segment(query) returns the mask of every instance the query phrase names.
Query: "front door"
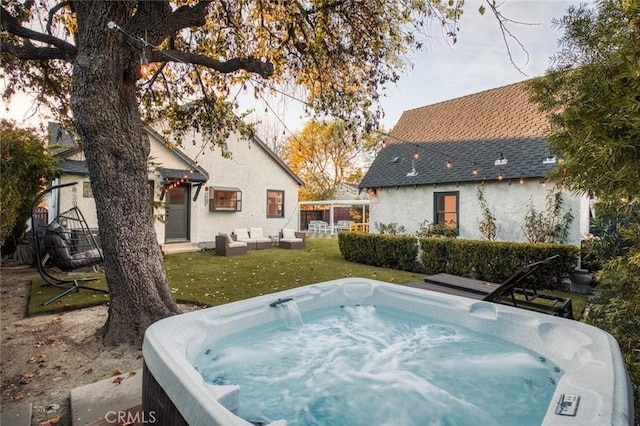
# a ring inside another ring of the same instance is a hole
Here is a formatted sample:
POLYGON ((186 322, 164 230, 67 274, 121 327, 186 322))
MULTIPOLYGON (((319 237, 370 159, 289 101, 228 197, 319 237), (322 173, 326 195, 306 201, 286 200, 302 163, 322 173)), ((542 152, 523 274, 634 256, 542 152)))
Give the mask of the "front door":
POLYGON ((165 238, 166 242, 177 241, 189 241, 189 211, 190 185, 182 185, 169 190, 166 195, 168 204, 167 209, 165 228, 165 238))

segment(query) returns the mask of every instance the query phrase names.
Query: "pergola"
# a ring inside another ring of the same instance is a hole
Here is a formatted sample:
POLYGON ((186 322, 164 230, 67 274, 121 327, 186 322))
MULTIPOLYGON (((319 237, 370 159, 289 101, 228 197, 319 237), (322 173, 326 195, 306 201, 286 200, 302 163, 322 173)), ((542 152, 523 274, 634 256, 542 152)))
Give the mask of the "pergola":
POLYGON ((335 233, 334 220, 334 206, 362 206, 362 217, 364 221, 366 209, 369 205, 369 200, 317 200, 315 201, 299 201, 299 207, 305 205, 330 205, 330 221, 329 225, 330 233, 333 234, 335 233))

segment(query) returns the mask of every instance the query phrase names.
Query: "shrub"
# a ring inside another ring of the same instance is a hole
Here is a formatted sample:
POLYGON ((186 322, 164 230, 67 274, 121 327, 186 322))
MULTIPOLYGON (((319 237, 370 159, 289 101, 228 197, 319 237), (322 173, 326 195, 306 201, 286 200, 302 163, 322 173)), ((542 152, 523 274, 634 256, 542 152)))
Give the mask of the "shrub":
POLYGON ((568 230, 569 226, 573 220, 573 215, 571 209, 562 215, 562 195, 560 191, 556 190, 550 190, 546 198, 546 210, 538 212, 531 201, 522 225, 522 229, 527 240, 532 243, 549 243, 556 242, 561 243, 565 241, 568 234, 568 230))
POLYGON ((394 222, 387 224, 375 222, 374 226, 375 226, 377 232, 381 234, 386 234, 395 235, 406 234, 406 228, 402 225, 398 226, 397 222, 394 222))
POLYGON ((484 189, 486 188, 484 182, 482 185, 478 186, 476 195, 482 212, 482 219, 479 223, 479 230, 485 239, 490 241, 494 241, 498 233, 498 228, 496 224, 496 217, 490 209, 485 197, 484 189))
POLYGON ((623 256, 608 262, 600 272, 595 275, 598 282, 598 292, 587 316, 586 321, 612 334, 617 340, 622 352, 631 380, 633 391, 636 396, 635 401, 636 421, 640 412, 640 398, 636 397, 640 394, 640 323, 638 319, 640 311, 640 264, 634 262, 632 256, 623 256))
POLYGON ((459 232, 455 221, 451 221, 443 223, 431 223, 427 220, 424 220, 420 225, 416 235, 418 238, 431 237, 437 237, 454 238, 458 236, 459 232))
POLYGON ((423 238, 419 240, 420 252, 420 262, 428 274, 446 273, 463 276, 470 276, 487 281, 499 283, 504 281, 524 265, 558 254, 561 257, 537 271, 534 277, 534 284, 540 288, 558 289, 563 278, 568 277, 577 264, 578 248, 574 246, 548 243, 539 244, 451 239, 431 238, 423 238))
POLYGON ((373 234, 358 232, 340 232, 338 236, 339 248, 342 255, 346 260, 359 263, 401 270, 412 271, 416 271, 420 268, 417 262, 418 250, 418 246, 416 238, 412 236, 390 235, 373 234))

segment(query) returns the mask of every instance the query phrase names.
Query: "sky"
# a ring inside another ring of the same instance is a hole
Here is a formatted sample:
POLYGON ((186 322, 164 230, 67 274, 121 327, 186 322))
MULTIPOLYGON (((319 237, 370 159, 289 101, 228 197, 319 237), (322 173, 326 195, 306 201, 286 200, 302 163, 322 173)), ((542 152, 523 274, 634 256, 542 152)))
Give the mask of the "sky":
MULTIPOLYGON (((413 69, 402 74, 399 82, 387 90, 382 102, 385 114, 382 124, 388 131, 395 125, 403 111, 514 83, 542 75, 551 64, 550 58, 557 50, 557 42, 562 32, 551 25, 552 18, 561 18, 570 5, 579 1, 553 0, 506 0, 499 9, 509 19, 527 24, 511 24, 509 28, 522 44, 528 53, 528 57, 514 40, 509 40, 512 56, 520 71, 511 63, 496 20, 488 10, 482 17, 478 11, 480 0, 466 0, 456 44, 452 45, 442 34, 438 25, 434 24, 424 39, 425 49, 411 55, 410 59, 414 64, 413 69)), ((240 106, 254 108, 262 121, 281 128, 284 122, 287 133, 301 130, 308 119, 303 116, 303 108, 300 103, 290 100, 270 101, 265 118, 265 104, 253 105, 248 101, 240 106)), ((13 119, 20 125, 36 126, 48 119, 40 115, 33 115, 29 96, 19 95, 8 106, 2 100, 2 117, 13 119)))

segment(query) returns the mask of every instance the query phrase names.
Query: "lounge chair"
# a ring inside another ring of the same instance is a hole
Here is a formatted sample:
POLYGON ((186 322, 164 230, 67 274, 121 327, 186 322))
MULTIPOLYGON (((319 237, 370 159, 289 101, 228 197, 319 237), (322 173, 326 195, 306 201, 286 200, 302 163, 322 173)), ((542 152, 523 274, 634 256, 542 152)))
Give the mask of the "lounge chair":
POLYGON ((278 243, 280 248, 289 249, 303 249, 306 247, 305 238, 305 233, 301 232, 297 232, 292 229, 287 229, 285 228, 281 230, 278 243))
POLYGON ((424 283, 416 282, 409 283, 408 285, 424 289, 496 303, 505 304, 557 316, 573 319, 572 302, 570 298, 557 297, 539 294, 535 288, 528 288, 525 281, 537 268, 558 257, 557 255, 522 267, 514 274, 501 284, 492 283, 454 275, 442 273, 426 277, 424 283))
POLYGON ((216 243, 215 249, 216 255, 221 256, 230 256, 243 255, 247 253, 248 245, 244 242, 234 241, 229 234, 224 234, 222 235, 217 235, 215 239, 216 243))

